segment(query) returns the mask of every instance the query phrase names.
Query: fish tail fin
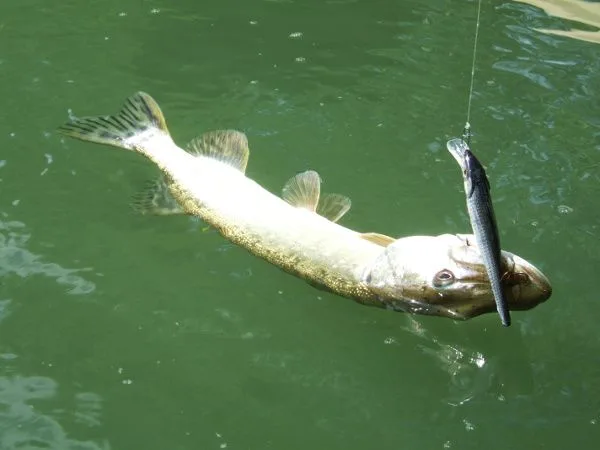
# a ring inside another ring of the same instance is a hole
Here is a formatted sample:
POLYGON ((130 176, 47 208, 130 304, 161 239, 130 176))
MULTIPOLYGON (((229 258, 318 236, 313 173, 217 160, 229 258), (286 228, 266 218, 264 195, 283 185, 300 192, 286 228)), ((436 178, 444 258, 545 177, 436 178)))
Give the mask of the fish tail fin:
POLYGON ((143 92, 138 92, 128 98, 119 113, 115 115, 74 118, 58 128, 59 133, 81 140, 132 150, 142 150, 145 143, 157 137, 170 137, 164 117, 158 104, 151 96, 143 92))

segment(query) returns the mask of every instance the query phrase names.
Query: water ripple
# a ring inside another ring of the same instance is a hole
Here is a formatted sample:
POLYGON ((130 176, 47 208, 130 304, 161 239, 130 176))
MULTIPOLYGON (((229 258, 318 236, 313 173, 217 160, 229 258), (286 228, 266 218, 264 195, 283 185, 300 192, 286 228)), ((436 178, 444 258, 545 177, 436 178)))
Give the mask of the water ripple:
POLYGON ((501 61, 493 64, 493 68, 499 70, 517 74, 523 76, 536 84, 549 90, 555 89, 550 82, 545 76, 537 72, 536 71, 540 68, 538 64, 534 62, 525 60, 521 60, 519 61, 501 61))
POLYGON ((33 275, 41 274, 53 278, 60 284, 70 286, 68 293, 78 295, 87 294, 95 290, 95 284, 76 274, 86 269, 71 269, 65 268, 55 263, 43 262, 42 257, 31 252, 24 248, 30 239, 30 235, 22 231, 26 225, 17 221, 0 221, 0 278, 12 274, 24 278, 33 275))
MULTIPOLYGON (((58 384, 50 378, 41 376, 16 376, 11 378, 7 377, 0 377, 0 449, 48 449, 81 450, 98 450, 111 448, 106 441, 101 444, 91 441, 83 441, 70 438, 64 428, 53 418, 40 412, 40 407, 29 404, 30 400, 49 399, 56 396, 58 384)), ((99 409, 99 400, 95 394, 83 393, 78 395, 77 400, 83 400, 84 406, 90 409, 89 402, 93 402, 91 408, 96 415, 99 409)), ((86 416, 85 410, 78 415, 86 416)))

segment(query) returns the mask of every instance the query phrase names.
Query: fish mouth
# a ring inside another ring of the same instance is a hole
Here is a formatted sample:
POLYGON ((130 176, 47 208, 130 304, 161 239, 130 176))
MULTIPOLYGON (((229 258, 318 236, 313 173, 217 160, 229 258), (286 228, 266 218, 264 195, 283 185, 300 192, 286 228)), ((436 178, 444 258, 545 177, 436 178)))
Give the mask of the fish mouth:
POLYGON ((536 267, 522 258, 511 253, 509 257, 512 263, 512 268, 503 275, 502 282, 509 294, 509 307, 513 310, 528 310, 549 299, 552 294, 552 288, 549 279, 536 267))
MULTIPOLYGON (((549 280, 541 271, 532 264, 520 257, 502 250, 502 264, 504 271, 501 281, 506 297, 509 310, 516 311, 528 310, 533 308, 549 299, 552 293, 552 288, 549 280)), ((452 317, 450 313, 468 319, 482 314, 496 312, 496 308, 488 277, 483 264, 463 263, 463 273, 459 280, 461 287, 458 291, 456 296, 451 295, 452 299, 446 307, 446 317, 452 317)))
MULTIPOLYGON (((472 235, 455 235, 447 234, 434 237, 415 237, 410 241, 400 241, 389 246, 373 267, 369 268, 365 282, 382 307, 400 312, 445 317, 455 320, 467 320, 483 314, 496 312, 496 305, 490 282, 478 247, 472 235)), ((501 251, 501 283, 509 310, 528 310, 546 301, 553 294, 549 279, 535 266, 519 256, 506 251, 501 251)))

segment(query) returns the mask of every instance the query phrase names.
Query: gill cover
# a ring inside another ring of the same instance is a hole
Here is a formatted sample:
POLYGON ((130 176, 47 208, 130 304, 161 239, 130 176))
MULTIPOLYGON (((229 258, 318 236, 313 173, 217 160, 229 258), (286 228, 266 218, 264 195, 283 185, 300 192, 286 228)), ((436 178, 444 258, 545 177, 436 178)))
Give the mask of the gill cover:
POLYGON ((455 266, 452 262, 451 252, 457 236, 449 235, 433 236, 413 236, 399 239, 387 246, 365 272, 364 281, 378 297, 385 307, 398 311, 422 314, 437 315, 459 319, 466 318, 448 306, 444 300, 448 292, 457 281, 455 266))

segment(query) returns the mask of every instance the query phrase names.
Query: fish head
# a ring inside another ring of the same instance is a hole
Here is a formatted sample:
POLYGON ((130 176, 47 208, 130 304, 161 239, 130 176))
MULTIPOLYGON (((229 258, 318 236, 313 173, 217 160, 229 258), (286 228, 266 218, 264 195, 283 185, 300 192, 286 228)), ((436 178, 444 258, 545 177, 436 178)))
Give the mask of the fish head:
MULTIPOLYGON (((482 314, 496 312, 496 305, 485 267, 473 235, 459 235, 445 234, 438 236, 413 236, 399 239, 388 246, 367 270, 364 281, 385 307, 398 311, 447 317, 459 320, 465 320, 482 314)), ((501 251, 502 282, 509 310, 528 310, 547 300, 553 291, 547 277, 529 262, 511 252, 501 251)))

